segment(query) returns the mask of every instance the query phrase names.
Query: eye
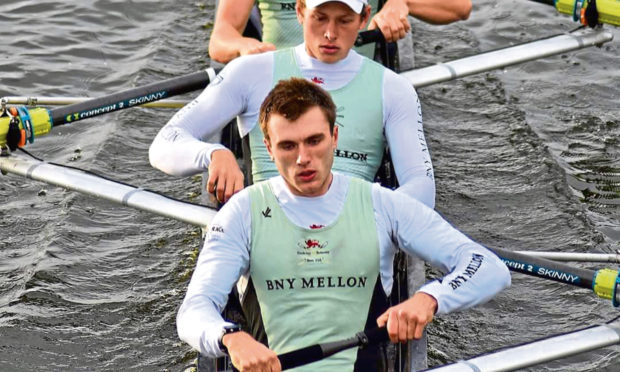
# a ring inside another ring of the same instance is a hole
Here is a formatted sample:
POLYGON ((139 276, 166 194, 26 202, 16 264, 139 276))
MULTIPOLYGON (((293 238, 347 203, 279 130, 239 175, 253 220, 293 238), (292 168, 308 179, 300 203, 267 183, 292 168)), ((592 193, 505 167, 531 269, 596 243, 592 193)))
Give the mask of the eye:
POLYGON ((308 139, 307 142, 310 145, 316 145, 320 144, 323 138, 322 136, 313 136, 308 139))
POLYGON ((290 142, 283 142, 285 143, 281 143, 277 146, 281 149, 285 151, 289 151, 294 149, 295 148, 295 144, 290 142))
POLYGON ((322 22, 326 20, 326 16, 325 16, 321 14, 314 14, 313 16, 317 21, 322 22))

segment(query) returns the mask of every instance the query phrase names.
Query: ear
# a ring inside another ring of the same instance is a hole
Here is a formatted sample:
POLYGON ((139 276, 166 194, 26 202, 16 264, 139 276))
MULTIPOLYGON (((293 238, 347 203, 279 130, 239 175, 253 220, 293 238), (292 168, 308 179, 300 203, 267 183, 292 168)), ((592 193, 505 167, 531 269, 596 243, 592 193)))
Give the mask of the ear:
POLYGON ((362 13, 361 18, 360 30, 365 30, 368 22, 370 19, 371 9, 371 5, 367 5, 362 13))
POLYGON ((304 14, 306 9, 300 7, 299 2, 297 2, 296 7, 296 13, 298 21, 302 26, 303 24, 304 14))
POLYGON ((338 141, 338 126, 336 125, 334 125, 333 134, 332 136, 333 140, 333 150, 336 150, 338 141))
POLYGON ((269 140, 265 138, 263 138, 263 142, 265 146, 272 161, 274 161, 274 157, 272 151, 271 145, 269 140))

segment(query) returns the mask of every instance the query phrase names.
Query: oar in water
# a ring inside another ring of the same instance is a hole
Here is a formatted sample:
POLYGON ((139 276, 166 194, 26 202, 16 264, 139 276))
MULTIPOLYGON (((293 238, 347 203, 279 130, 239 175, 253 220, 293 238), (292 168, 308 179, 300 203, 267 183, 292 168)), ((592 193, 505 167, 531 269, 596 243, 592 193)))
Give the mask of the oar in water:
POLYGON ((573 20, 594 28, 599 24, 607 24, 620 26, 620 1, 616 0, 530 0, 532 1, 553 6, 561 13, 571 15, 573 20))
POLYGON ((47 134, 53 127, 124 109, 201 89, 207 86, 216 76, 216 72, 212 67, 208 69, 140 87, 135 88, 74 104, 50 110, 43 108, 12 107, 0 113, 0 147, 7 145, 13 150, 26 144, 34 142, 35 137, 47 134))
POLYGON ((605 299, 610 299, 615 307, 620 306, 620 273, 616 270, 609 269, 591 270, 573 267, 562 263, 521 253, 506 250, 497 248, 488 248, 501 258, 511 271, 517 272, 532 276, 556 281, 591 290, 598 296, 605 299))

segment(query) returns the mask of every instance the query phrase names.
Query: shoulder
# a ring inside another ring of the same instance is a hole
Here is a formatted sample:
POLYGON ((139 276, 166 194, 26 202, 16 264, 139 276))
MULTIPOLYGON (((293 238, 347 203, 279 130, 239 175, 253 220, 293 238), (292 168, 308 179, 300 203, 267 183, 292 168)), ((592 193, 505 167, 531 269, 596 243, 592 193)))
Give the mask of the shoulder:
POLYGON ((388 89, 388 91, 396 90, 400 92, 408 92, 408 94, 412 94, 417 96, 415 89, 409 80, 395 72, 389 69, 385 69, 384 78, 384 89, 388 89))
POLYGON ((234 59, 225 66, 220 73, 220 75, 233 75, 236 77, 248 78, 259 77, 264 77, 265 70, 256 70, 267 68, 273 66, 274 56, 274 52, 266 52, 262 53, 243 56, 234 59), (257 71, 261 71, 258 75, 257 71))
POLYGON ((248 188, 245 188, 232 196, 230 200, 223 205, 214 218, 214 222, 217 220, 221 222, 228 221, 240 220, 241 216, 245 215, 249 208, 250 202, 250 197, 248 188))

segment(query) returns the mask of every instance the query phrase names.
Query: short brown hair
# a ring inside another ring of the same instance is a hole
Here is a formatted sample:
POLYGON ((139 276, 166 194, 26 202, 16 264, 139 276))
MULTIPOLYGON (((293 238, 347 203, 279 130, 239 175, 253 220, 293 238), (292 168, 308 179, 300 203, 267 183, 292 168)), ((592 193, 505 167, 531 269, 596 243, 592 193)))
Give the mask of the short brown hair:
POLYGON ((260 107, 259 120, 260 126, 265 139, 269 139, 267 124, 272 114, 278 114, 290 121, 295 121, 302 115, 312 108, 318 106, 324 114, 329 124, 331 134, 333 134, 336 116, 336 107, 328 92, 327 92, 316 84, 301 78, 291 78, 287 80, 280 80, 267 96, 260 107))

